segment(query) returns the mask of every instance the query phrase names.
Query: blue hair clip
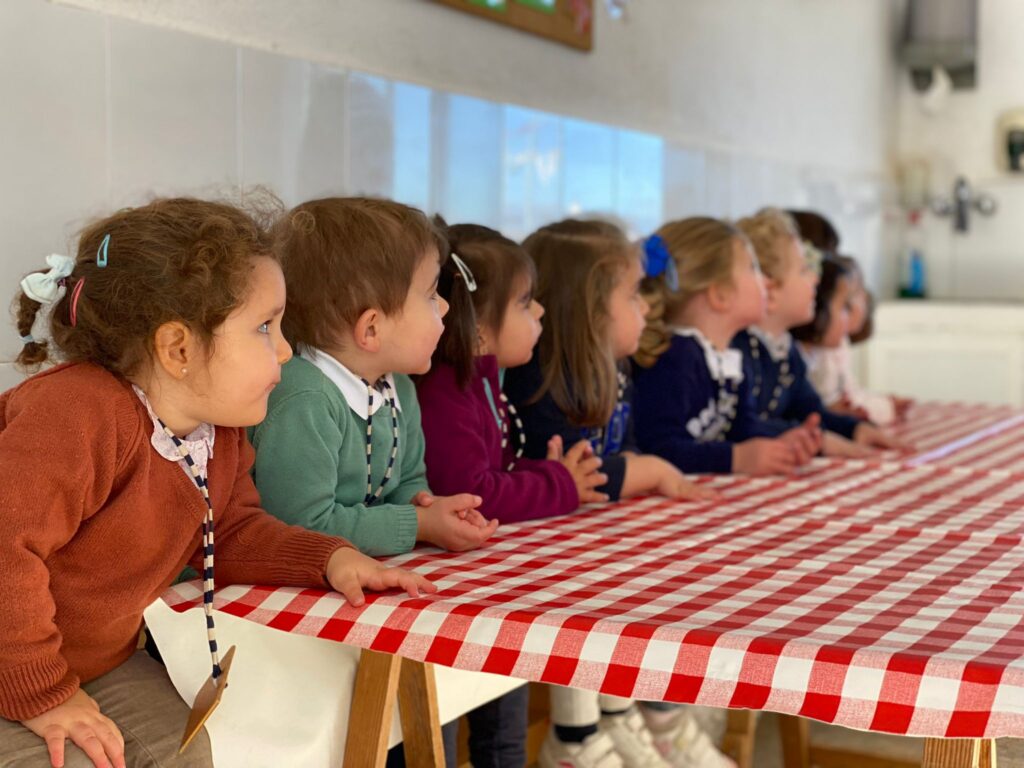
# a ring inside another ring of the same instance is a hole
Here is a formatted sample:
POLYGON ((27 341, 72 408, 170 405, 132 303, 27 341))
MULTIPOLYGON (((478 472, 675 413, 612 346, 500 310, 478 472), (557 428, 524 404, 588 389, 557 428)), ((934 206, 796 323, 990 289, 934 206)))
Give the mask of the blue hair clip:
POLYGON ((647 277, 655 278, 663 276, 667 286, 671 290, 676 291, 679 287, 678 276, 675 261, 663 239, 658 235, 652 235, 645 240, 643 246, 645 258, 645 273, 647 277))
POLYGON ((108 260, 108 250, 110 239, 110 235, 108 232, 104 237, 98 249, 96 259, 96 263, 98 267, 103 268, 107 266, 108 260))

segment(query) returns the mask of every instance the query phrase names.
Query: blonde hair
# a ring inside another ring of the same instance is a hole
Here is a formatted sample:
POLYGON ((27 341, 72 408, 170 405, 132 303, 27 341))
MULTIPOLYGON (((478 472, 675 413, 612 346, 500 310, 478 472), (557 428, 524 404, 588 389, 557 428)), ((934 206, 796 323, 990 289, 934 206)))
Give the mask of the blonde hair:
POLYGON ((798 226, 792 216, 781 209, 768 207, 760 210, 755 215, 738 220, 737 225, 749 239, 759 262, 762 273, 767 277, 779 281, 785 272, 785 251, 779 245, 786 240, 801 240, 798 226))
POLYGON ((616 406, 618 397, 618 366, 610 344, 610 296, 622 274, 638 255, 619 227, 604 221, 583 221, 569 219, 543 227, 525 239, 523 246, 533 259, 537 269, 536 298, 545 309, 545 322, 538 349, 542 378, 541 388, 530 399, 535 403, 549 391, 555 403, 573 425, 585 428, 607 424, 616 406))
POLYGON ((678 288, 673 290, 666 282, 664 275, 654 278, 645 278, 641 284, 641 291, 650 308, 635 360, 641 366, 650 368, 669 347, 671 338, 669 320, 673 317, 694 298, 712 286, 731 284, 733 265, 733 243, 737 240, 750 244, 744 232, 731 223, 709 217, 693 217, 664 224, 655 234, 663 240, 673 259, 678 277, 678 288))

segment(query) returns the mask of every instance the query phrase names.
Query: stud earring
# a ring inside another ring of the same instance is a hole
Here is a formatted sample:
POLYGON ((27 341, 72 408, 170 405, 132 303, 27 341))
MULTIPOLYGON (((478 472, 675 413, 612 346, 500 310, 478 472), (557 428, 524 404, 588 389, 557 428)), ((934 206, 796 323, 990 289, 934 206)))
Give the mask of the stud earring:
POLYGON ((188 371, 187 372, 187 368, 183 367, 182 369, 181 367, 181 373, 182 375, 186 375, 188 371))

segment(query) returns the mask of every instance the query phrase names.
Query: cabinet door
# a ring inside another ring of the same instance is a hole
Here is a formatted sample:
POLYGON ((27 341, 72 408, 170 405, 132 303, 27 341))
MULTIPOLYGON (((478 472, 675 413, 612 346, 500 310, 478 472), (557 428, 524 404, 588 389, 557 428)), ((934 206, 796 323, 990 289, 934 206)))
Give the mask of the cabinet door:
POLYGON ((889 333, 873 339, 869 346, 868 384, 871 390, 913 397, 917 399, 1004 404, 1024 406, 1024 339, 1013 337, 984 337, 980 335, 915 331, 911 333, 889 333))

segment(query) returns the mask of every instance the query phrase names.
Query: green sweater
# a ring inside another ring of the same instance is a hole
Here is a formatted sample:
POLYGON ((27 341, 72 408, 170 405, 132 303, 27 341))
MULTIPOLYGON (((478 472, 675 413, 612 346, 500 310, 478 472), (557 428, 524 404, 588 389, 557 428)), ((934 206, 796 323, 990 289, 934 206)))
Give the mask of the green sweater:
MULTIPOLYGON (((296 356, 282 367, 282 380, 270 396, 267 416, 261 424, 248 430, 257 455, 252 474, 265 509, 285 522, 345 538, 362 551, 375 557, 411 551, 417 539, 417 515, 410 501, 419 491, 427 491, 424 457, 425 445, 415 388, 408 376, 394 375, 395 387, 400 405, 398 451, 391 476, 380 498, 371 505, 363 504, 367 488, 366 421, 352 411, 338 387, 311 362, 296 356)), ((386 404, 372 415, 372 482, 375 490, 383 478, 392 445, 391 411, 386 404)))

